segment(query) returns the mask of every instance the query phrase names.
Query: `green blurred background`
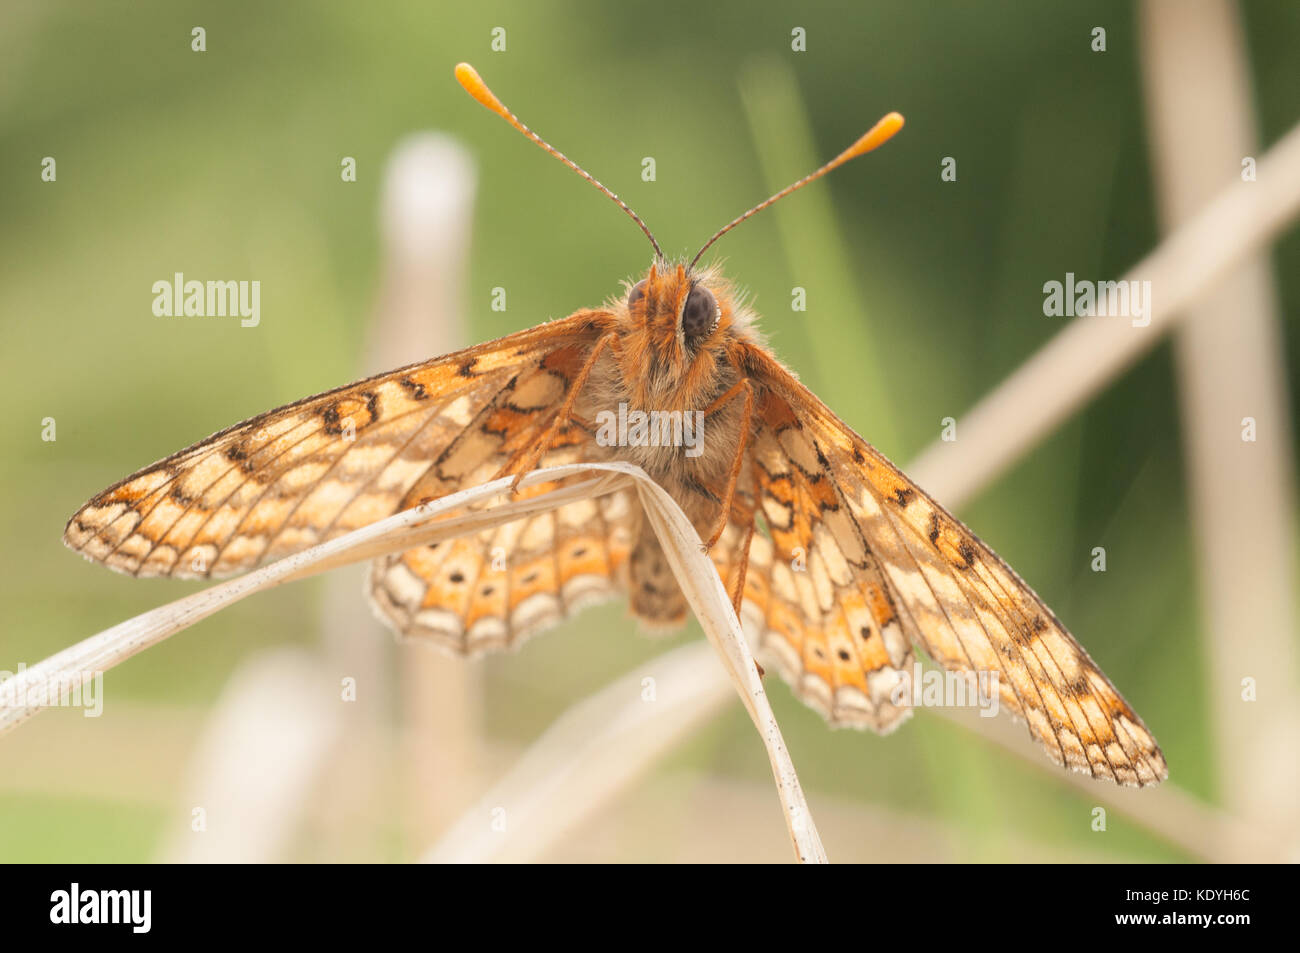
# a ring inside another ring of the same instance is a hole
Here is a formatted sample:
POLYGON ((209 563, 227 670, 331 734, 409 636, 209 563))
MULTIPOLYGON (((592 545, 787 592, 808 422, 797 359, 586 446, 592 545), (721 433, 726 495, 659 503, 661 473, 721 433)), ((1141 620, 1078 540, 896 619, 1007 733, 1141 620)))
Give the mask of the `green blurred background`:
MULTIPOLYGON (((480 165, 464 317, 471 340, 485 340, 601 301, 650 262, 643 237, 610 203, 469 100, 450 75, 455 61, 471 60, 511 109, 636 207, 671 256, 692 252, 717 226, 842 148, 891 108, 909 120, 900 137, 726 237, 718 248, 731 277, 750 290, 774 350, 856 429, 902 465, 1062 328, 1042 313, 1042 283, 1065 274, 1116 278, 1157 244, 1133 8, 1128 4, 802 4, 796 13, 775 2, 369 4, 145 2, 132 5, 11 1, 0 7, 0 318, 3 322, 0 669, 28 663, 198 586, 127 579, 86 563, 60 545, 63 522, 88 496, 145 464, 246 416, 355 378, 382 267, 377 215, 383 165, 395 142, 431 127, 459 136, 480 165), (174 273, 262 281, 262 323, 153 317, 151 284, 174 273), (940 157, 958 157, 958 182, 940 182, 940 157), (790 311, 791 287, 808 288, 808 312, 790 311), (340 181, 341 157, 357 157, 358 182, 340 181), (40 181, 40 159, 57 157, 58 182, 40 181), (1108 28, 1108 52, 1089 50, 1094 25, 1108 28), (508 310, 489 309, 491 287, 508 288, 508 310), (791 52, 791 27, 807 29, 808 52, 791 52), (190 51, 191 27, 207 29, 207 52, 190 51), (57 418, 57 442, 39 439, 43 417, 57 418), (489 50, 495 26, 507 28, 507 52, 489 50), (644 156, 656 158, 657 181, 641 181, 644 156)), ((1173 367, 1166 341, 966 508, 960 515, 1038 590, 1142 715, 1163 746, 1177 784, 1210 804, 1217 798, 1173 367), (1091 547, 1106 546, 1110 571, 1089 571, 1091 547)), ((0 741, 0 860, 146 860, 156 857, 179 810, 204 717, 241 661, 274 644, 316 645, 328 577, 247 600, 108 673, 105 717, 53 710, 0 741)), ((1190 860, 1187 851, 1115 813, 1104 836, 1089 829, 1093 800, 1061 780, 924 711, 889 739, 831 730, 779 685, 768 684, 811 803, 928 831, 916 858, 1190 860)), ((482 661, 485 734, 504 765, 570 705, 671 644, 639 638, 621 606, 607 606, 545 635, 516 655, 482 661)), ((664 797, 629 795, 601 817, 602 844, 552 855, 667 860, 689 855, 678 841, 701 778, 770 788, 766 757, 738 703, 639 782, 664 797)), ((1300 113, 1300 5, 1258 2, 1242 7, 1263 143, 1276 140, 1300 113)), ((307 817, 287 857, 412 860, 425 847, 407 820, 398 753, 344 852, 325 849, 307 817)), ((704 856, 783 858, 785 834, 769 788, 770 810, 690 820, 717 839, 704 856)), ((1300 245, 1293 230, 1274 248, 1291 374, 1300 364, 1300 245)), ((909 859, 833 838, 822 825, 832 859, 909 859)))

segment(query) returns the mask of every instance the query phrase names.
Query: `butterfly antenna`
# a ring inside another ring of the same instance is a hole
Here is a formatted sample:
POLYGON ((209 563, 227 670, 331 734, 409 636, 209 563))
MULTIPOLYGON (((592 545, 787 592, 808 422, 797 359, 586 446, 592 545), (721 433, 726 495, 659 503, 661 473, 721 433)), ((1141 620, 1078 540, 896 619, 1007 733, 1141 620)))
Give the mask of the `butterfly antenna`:
POLYGON ((786 196, 821 177, 850 160, 873 150, 887 141, 903 127, 904 119, 900 113, 892 112, 881 119, 852 145, 823 166, 750 209, 723 227, 708 240, 691 261, 692 268, 708 248, 729 231, 756 214, 786 196))
POLYGON ((573 161, 553 147, 525 125, 508 109, 488 87, 474 68, 467 63, 461 62, 455 68, 455 77, 465 90, 481 104, 504 119, 518 131, 577 173, 616 203, 639 226, 654 248, 657 258, 663 259, 663 254, 654 236, 640 217, 614 193, 573 161))

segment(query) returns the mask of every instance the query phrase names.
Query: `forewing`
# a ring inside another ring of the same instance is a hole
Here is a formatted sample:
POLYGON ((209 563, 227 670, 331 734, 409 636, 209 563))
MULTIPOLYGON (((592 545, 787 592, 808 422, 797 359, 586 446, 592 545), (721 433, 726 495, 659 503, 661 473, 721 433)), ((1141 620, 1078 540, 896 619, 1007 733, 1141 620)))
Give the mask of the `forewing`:
POLYGON ((139 576, 205 577, 229 575, 330 539, 399 511, 417 486, 422 500, 436 498, 476 479, 542 434, 567 387, 596 341, 598 312, 581 313, 463 351, 383 374, 274 410, 234 426, 134 474, 90 500, 69 520, 63 539, 71 548, 116 570, 139 576))
MULTIPOLYGON (((997 673, 1001 704, 1027 721, 1032 735, 1056 762, 1121 784, 1142 786, 1167 777, 1165 760, 1149 731, 1092 660, 1028 586, 976 536, 913 483, 781 367, 772 362, 755 374, 763 385, 759 411, 766 428, 758 437, 770 447, 758 460, 787 458, 794 480, 772 479, 763 504, 778 554, 805 537, 826 552, 819 539, 833 539, 846 565, 833 567, 869 587, 880 586, 905 635, 947 670, 965 673, 997 673)), ((788 578, 784 591, 819 591, 810 563, 807 582, 774 567, 772 579, 788 578)), ((811 603, 805 596, 787 628, 802 624, 806 641, 811 603)), ((752 599, 759 605, 765 593, 754 592, 752 599)))

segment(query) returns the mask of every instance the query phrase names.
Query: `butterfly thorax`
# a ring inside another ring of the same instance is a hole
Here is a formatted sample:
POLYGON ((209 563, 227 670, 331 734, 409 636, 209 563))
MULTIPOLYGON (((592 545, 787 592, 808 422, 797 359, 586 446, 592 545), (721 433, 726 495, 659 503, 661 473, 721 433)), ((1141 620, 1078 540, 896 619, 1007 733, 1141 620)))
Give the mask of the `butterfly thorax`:
MULTIPOLYGON (((609 344, 595 363, 577 406, 578 415, 593 429, 600 455, 640 466, 679 502, 703 539, 718 518, 731 467, 739 448, 744 415, 744 400, 723 398, 743 379, 737 356, 746 347, 761 346, 750 329, 751 315, 741 308, 729 286, 716 271, 693 272, 683 265, 669 266, 655 264, 624 298, 608 303, 609 344)), ((652 531, 644 527, 628 563, 633 611, 649 624, 673 625, 685 617, 686 606, 652 531)))
POLYGON ((612 451, 609 456, 639 465, 680 498, 699 500, 686 509, 698 526, 716 513, 717 494, 710 489, 724 479, 735 455, 743 406, 739 400, 709 409, 743 377, 735 359, 738 344, 759 345, 750 327, 751 314, 738 307, 732 290, 715 270, 692 272, 683 265, 667 266, 659 262, 620 300, 608 304, 613 341, 593 367, 579 410, 588 422, 617 425, 617 431, 597 427, 598 443, 612 451))

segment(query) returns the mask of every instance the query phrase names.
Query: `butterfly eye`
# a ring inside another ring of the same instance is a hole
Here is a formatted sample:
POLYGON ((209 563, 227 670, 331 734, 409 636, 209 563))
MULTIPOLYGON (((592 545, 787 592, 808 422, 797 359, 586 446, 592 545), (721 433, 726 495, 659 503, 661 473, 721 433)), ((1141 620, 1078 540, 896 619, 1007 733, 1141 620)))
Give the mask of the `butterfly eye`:
POLYGON ((646 281, 644 278, 634 286, 629 293, 627 301, 628 308, 631 308, 644 299, 646 281))
POLYGON ((715 297, 704 287, 697 285, 689 293, 682 315, 682 327, 685 337, 689 340, 701 338, 712 330, 717 325, 719 313, 715 297))

